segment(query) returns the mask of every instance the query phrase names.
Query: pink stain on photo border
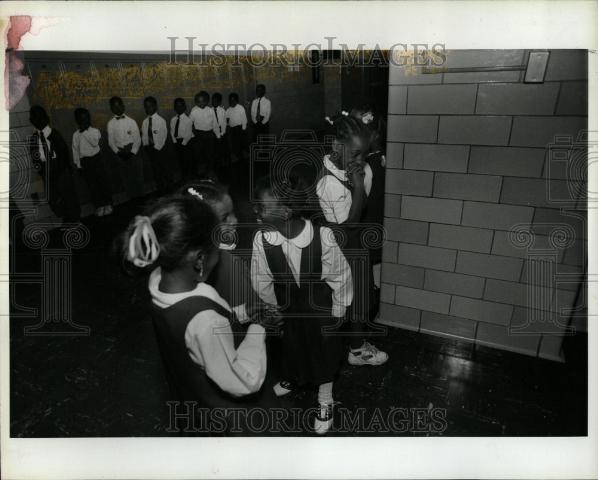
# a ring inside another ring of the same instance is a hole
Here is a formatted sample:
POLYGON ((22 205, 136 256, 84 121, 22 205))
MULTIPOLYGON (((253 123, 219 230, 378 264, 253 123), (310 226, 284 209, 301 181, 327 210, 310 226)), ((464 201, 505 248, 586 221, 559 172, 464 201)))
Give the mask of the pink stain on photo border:
POLYGON ((5 45, 6 56, 4 77, 5 81, 5 107, 8 111, 17 104, 23 97, 30 82, 30 78, 23 74, 24 64, 22 60, 16 55, 16 51, 21 49, 21 41, 26 34, 38 35, 42 29, 56 24, 61 19, 57 18, 22 16, 11 16, 9 19, 9 26, 6 34, 5 45))

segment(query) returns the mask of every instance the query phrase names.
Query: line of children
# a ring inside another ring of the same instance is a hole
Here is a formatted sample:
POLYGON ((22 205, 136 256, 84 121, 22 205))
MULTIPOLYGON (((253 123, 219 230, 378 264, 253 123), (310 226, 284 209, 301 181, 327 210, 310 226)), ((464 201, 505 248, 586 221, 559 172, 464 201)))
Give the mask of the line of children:
MULTIPOLYGON (((185 99, 177 98, 174 102, 175 115, 170 119, 170 133, 183 181, 199 176, 212 175, 217 165, 220 178, 227 179, 232 154, 235 161, 243 161, 246 145, 247 116, 244 107, 239 104, 238 93, 232 92, 229 96, 229 107, 225 110, 222 106, 222 95, 217 92, 212 95, 212 108, 208 108, 210 97, 207 92, 201 91, 195 97, 196 104, 187 116, 185 99)), ((79 109, 75 119, 80 128, 73 136, 72 146, 74 166, 67 157, 63 160, 59 135, 55 131, 55 141, 60 147, 51 149, 51 139, 45 138, 42 130, 46 127, 51 132, 48 115, 42 107, 36 106, 30 111, 38 124, 46 123, 41 129, 37 128, 34 137, 38 146, 30 148, 33 164, 39 170, 51 198, 51 207, 56 214, 72 221, 80 217, 75 185, 70 175, 63 174, 63 164, 69 166, 69 172, 75 168, 82 170, 89 188, 97 217, 112 214, 112 189, 105 163, 88 159, 101 153, 103 143, 99 130, 91 126, 89 110, 79 109), (48 176, 45 171, 46 149, 58 160, 48 176), (87 126, 83 127, 78 123, 80 115, 87 116, 87 126), (47 148, 39 148, 42 136, 47 148)), ((144 109, 147 115, 139 128, 135 121, 125 113, 125 105, 121 97, 115 96, 109 100, 110 109, 113 114, 107 125, 107 143, 119 166, 123 185, 129 198, 136 198, 145 194, 143 157, 147 158, 151 166, 158 193, 164 193, 172 188, 174 181, 174 173, 166 146, 169 130, 165 120, 157 113, 158 105, 156 98, 151 96, 144 98, 144 109)), ((252 117, 256 132, 268 133, 271 110, 271 101, 265 97, 265 86, 260 84, 256 89, 257 96, 252 106, 252 117)))

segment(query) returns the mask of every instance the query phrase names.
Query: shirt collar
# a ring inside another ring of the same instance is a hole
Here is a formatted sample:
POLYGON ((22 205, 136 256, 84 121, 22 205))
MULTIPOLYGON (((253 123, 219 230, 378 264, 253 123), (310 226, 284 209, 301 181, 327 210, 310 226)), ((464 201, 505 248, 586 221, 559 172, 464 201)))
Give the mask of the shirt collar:
POLYGON ((165 308, 175 304, 184 299, 193 296, 200 296, 205 297, 217 303, 230 311, 230 307, 227 303, 212 286, 204 282, 200 283, 191 291, 178 293, 165 293, 159 290, 159 286, 161 279, 161 270, 158 266, 150 275, 148 283, 148 287, 154 303, 161 308, 165 308))
POLYGON ((120 119, 124 119, 128 118, 126 114, 124 113, 121 115, 114 115, 113 119, 118 121, 120 119))
POLYGON ((154 120, 156 120, 159 116, 157 112, 156 112, 150 116, 146 117, 149 118, 151 117, 154 120))
POLYGON ((38 132, 44 133, 43 134, 46 139, 47 139, 50 134, 51 134, 52 130, 50 126, 48 125, 46 125, 43 129, 38 132))
POLYGON ((330 159, 330 155, 325 155, 324 158, 324 165, 327 170, 331 173, 338 179, 342 181, 347 181, 347 175, 345 170, 342 170, 337 167, 330 159))
POLYGON ((294 244, 297 247, 302 249, 308 246, 311 242, 313 238, 313 225, 309 220, 305 220, 305 225, 301 233, 296 238, 288 239, 277 231, 268 231, 264 232, 264 237, 269 244, 279 246, 286 242, 294 244))

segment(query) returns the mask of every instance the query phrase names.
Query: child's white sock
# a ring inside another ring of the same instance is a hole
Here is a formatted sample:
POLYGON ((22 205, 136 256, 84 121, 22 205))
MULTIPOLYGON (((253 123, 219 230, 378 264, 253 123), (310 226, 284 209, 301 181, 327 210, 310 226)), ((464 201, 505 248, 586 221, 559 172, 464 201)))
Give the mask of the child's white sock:
POLYGON ((326 405, 332 405, 333 401, 332 391, 333 389, 333 382, 329 382, 320 385, 318 392, 318 403, 326 405))

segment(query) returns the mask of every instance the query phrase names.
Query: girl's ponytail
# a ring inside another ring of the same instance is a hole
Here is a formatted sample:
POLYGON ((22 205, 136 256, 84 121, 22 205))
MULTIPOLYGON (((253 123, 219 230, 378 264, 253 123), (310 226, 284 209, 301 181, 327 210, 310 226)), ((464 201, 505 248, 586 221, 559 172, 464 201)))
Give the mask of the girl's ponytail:
POLYGON ((159 256, 160 252, 160 246, 153 228, 150 218, 146 216, 136 216, 133 222, 132 231, 128 239, 127 260, 133 263, 136 267, 144 268, 155 263, 159 256))

